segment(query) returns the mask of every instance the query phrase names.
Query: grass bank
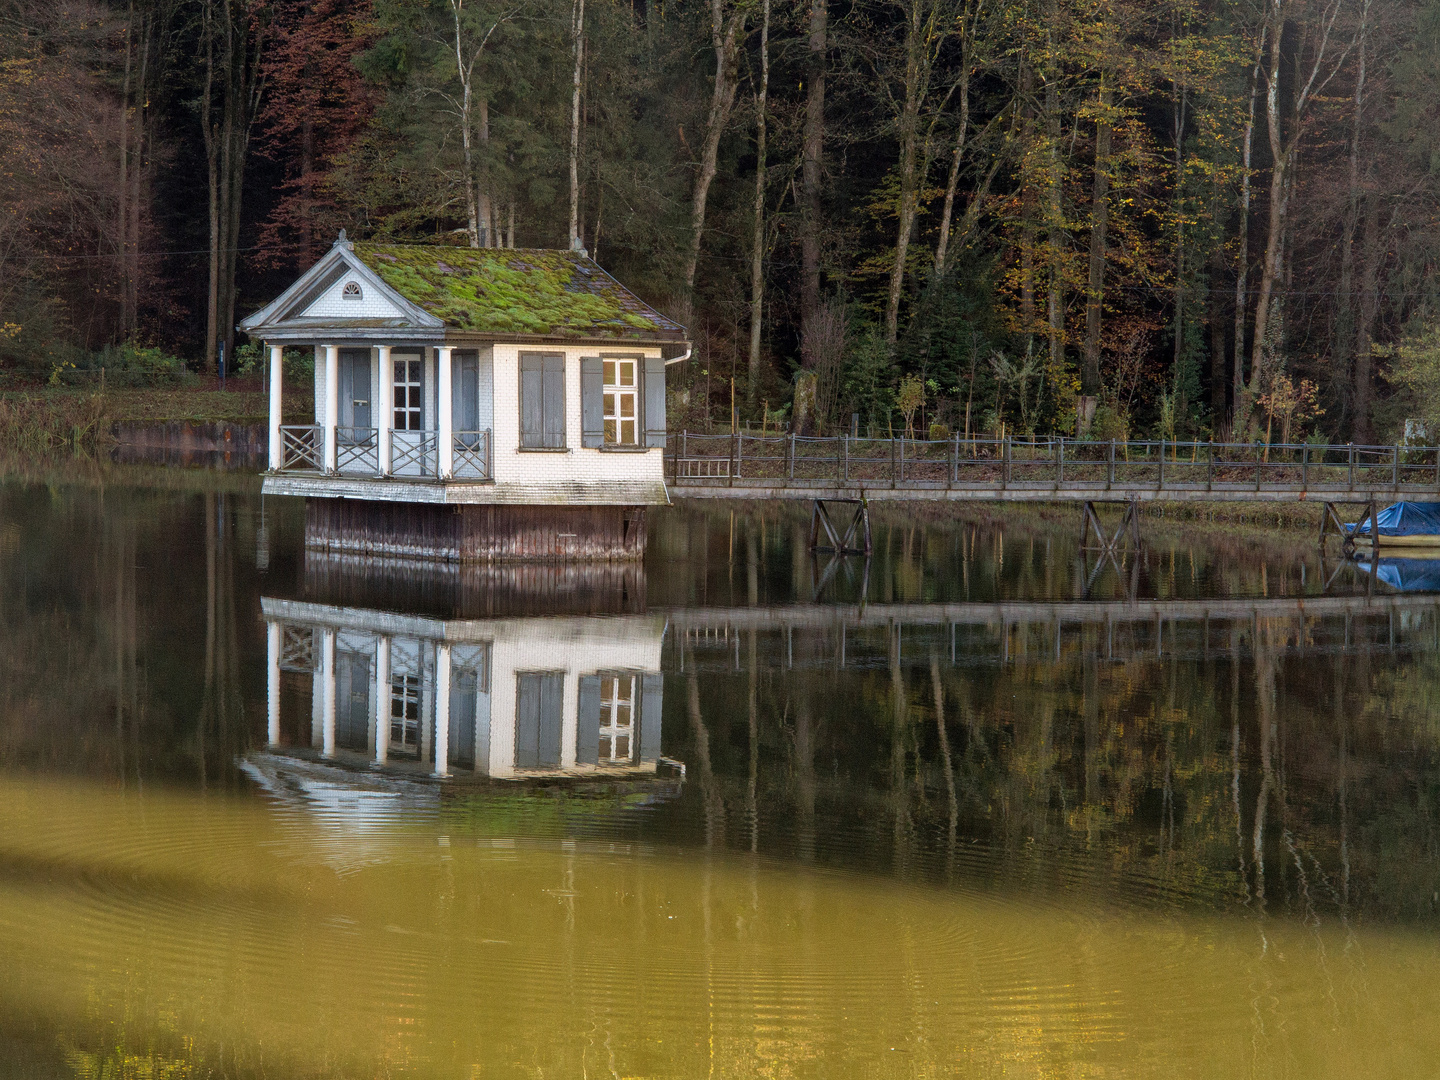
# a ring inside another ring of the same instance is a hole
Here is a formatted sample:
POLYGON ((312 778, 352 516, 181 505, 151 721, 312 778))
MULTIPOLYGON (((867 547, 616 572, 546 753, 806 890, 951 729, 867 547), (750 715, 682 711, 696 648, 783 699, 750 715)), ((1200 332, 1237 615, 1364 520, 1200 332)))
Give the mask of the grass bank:
MULTIPOLYGON (((213 422, 237 424, 265 424, 268 419, 268 394, 252 380, 232 380, 223 391, 213 385, 96 389, 85 387, 38 387, 0 391, 0 447, 27 451, 62 448, 90 449, 108 442, 114 423, 213 422)), ((305 423, 313 416, 313 389, 286 387, 285 421, 305 423)))

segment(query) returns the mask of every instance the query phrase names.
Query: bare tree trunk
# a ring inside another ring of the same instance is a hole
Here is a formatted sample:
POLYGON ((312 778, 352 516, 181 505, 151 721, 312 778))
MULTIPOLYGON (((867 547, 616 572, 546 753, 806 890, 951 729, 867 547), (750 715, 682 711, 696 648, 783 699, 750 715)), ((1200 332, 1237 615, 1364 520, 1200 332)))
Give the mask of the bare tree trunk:
POLYGON ((934 273, 937 278, 943 275, 950 245, 953 214, 963 154, 966 142, 969 120, 969 76, 968 67, 962 58, 963 72, 961 76, 958 133, 946 187, 934 263, 934 273))
POLYGON ((582 66, 584 51, 584 0, 572 0, 572 22, 573 66, 569 169, 570 194, 569 237, 569 248, 577 251, 582 245, 579 228, 579 157, 582 66))
MULTIPOLYGON (((1058 365, 1063 361, 1064 341, 1063 274, 1063 248, 1065 239, 1063 228, 1061 167, 1059 157, 1061 122, 1058 86, 1058 71, 1053 67, 1047 72, 1045 96, 1049 173, 1047 185, 1047 209, 1049 240, 1049 264, 1047 310, 1049 329, 1049 348, 1051 365, 1058 365)), ((1052 27, 1056 17, 1055 4, 1053 0, 1046 7, 1052 27)))
POLYGON ((763 262, 765 242, 764 202, 767 176, 766 171, 767 109, 768 105, 770 0, 763 0, 761 38, 761 81, 757 99, 757 162, 753 214, 754 218, 751 257, 751 290, 750 335, 748 365, 748 399, 753 407, 758 385, 764 292, 763 262))
POLYGON ((1100 388, 1100 338, 1103 308, 1104 281, 1108 220, 1108 194, 1112 129, 1109 114, 1113 101, 1113 90, 1103 70, 1099 95, 1092 201, 1087 291, 1085 351, 1082 384, 1086 394, 1097 394, 1100 388))
MULTIPOLYGON (((1172 394, 1179 393, 1181 368, 1185 353, 1185 250, 1184 177, 1184 133, 1187 123, 1188 99, 1188 86, 1176 85, 1173 103, 1175 187, 1175 278, 1173 324, 1172 394)), ((1178 411, 1190 403, 1177 400, 1176 405, 1178 422, 1178 411)))
POLYGON ((1234 360, 1231 374, 1232 386, 1231 400, 1233 412, 1239 409, 1245 387, 1244 370, 1246 313, 1248 309, 1247 289, 1249 221, 1251 197, 1251 167, 1256 105, 1266 36, 1266 30, 1262 28, 1250 77, 1249 98, 1249 109, 1242 142, 1241 189, 1239 202, 1240 216, 1237 234, 1238 246, 1234 325, 1234 360))
MULTIPOLYGON (((1363 7, 1358 51, 1356 80, 1353 101, 1352 134, 1348 166, 1348 202, 1341 252, 1340 309, 1336 339, 1336 365, 1353 366, 1352 402, 1354 409, 1352 431, 1357 441, 1368 441, 1370 437, 1369 417, 1371 380, 1368 329, 1364 330, 1366 355, 1362 359, 1359 353, 1362 330, 1357 324, 1354 285, 1354 239, 1360 213, 1360 156, 1365 100, 1367 26, 1370 4, 1367 0, 1363 7)), ((1369 256, 1370 227, 1369 216, 1375 202, 1373 196, 1366 199, 1367 228, 1365 257, 1369 256)))
POLYGON ((120 331, 127 337, 134 329, 134 314, 131 308, 131 293, 128 234, 130 219, 129 205, 130 189, 130 141, 129 122, 132 105, 132 59, 134 51, 135 14, 133 1, 129 4, 125 36, 125 53, 119 123, 119 163, 116 246, 120 257, 121 299, 120 331))
POLYGON ((1373 389, 1373 333, 1379 305, 1378 286, 1380 264, 1384 255, 1379 218, 1379 198, 1373 188, 1365 193, 1362 233, 1362 255, 1359 314, 1356 338, 1354 373, 1354 393, 1355 421, 1352 438, 1359 443, 1369 441, 1373 435, 1370 412, 1373 389))
MULTIPOLYGON (((1033 332, 1035 317, 1034 287, 1035 283, 1034 252, 1035 239, 1034 218, 1035 197, 1031 178, 1026 176, 1021 198, 1020 257, 1021 268, 1020 287, 1021 320, 1027 336, 1033 332)), ((1027 55, 1020 58, 1019 82, 1022 116, 1022 155, 1027 155, 1034 138, 1033 94, 1034 72, 1027 55)))
POLYGON ((743 8, 732 12, 728 22, 724 19, 723 0, 711 0, 711 20, 712 42, 716 55, 716 71, 700 165, 693 192, 691 219, 691 240, 685 261, 684 274, 687 295, 692 293, 703 238, 708 192, 717 170, 718 146, 732 109, 738 86, 735 76, 735 66, 740 32, 746 18, 743 8))
POLYGON ((809 57, 802 153, 802 182, 803 200, 801 218, 801 314, 802 328, 814 315, 820 302, 820 267, 821 169, 825 124, 824 108, 828 43, 828 0, 811 0, 807 46, 809 57))
MULTIPOLYGON (((913 230, 918 202, 918 182, 919 134, 918 130, 919 86, 918 73, 911 64, 911 70, 907 72, 906 99, 900 121, 900 186, 895 257, 890 276, 885 317, 886 344, 894 347, 898 335, 898 313, 905 273, 909 242, 913 230)), ((911 32, 917 38, 921 28, 912 23, 911 32)))

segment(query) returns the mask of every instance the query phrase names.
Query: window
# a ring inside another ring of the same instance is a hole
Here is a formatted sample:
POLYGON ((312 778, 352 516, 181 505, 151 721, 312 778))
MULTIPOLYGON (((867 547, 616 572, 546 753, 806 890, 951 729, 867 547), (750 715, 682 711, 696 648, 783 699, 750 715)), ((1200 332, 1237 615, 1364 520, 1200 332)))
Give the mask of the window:
POLYGON ((422 361, 418 358, 397 358, 393 360, 394 370, 394 390, 393 429, 399 431, 422 431, 423 417, 422 392, 422 361))
POLYGON ((361 286, 356 282, 352 281, 346 283, 342 290, 342 296, 344 300, 360 301, 363 297, 361 286))
POLYGON ((632 675, 602 675, 600 681, 600 705, 598 755, 600 764, 629 763, 632 759, 634 744, 634 714, 636 677, 632 675))
POLYGON ((521 447, 532 449, 565 449, 564 357, 560 355, 522 354, 520 360, 521 447))
POLYGON ((391 689, 389 745, 392 749, 398 749, 415 754, 419 753, 420 715, 421 696, 419 675, 397 674, 392 677, 391 689))
POLYGON ((619 445, 632 446, 637 444, 637 362, 632 359, 606 359, 603 364, 604 441, 606 445, 619 445))

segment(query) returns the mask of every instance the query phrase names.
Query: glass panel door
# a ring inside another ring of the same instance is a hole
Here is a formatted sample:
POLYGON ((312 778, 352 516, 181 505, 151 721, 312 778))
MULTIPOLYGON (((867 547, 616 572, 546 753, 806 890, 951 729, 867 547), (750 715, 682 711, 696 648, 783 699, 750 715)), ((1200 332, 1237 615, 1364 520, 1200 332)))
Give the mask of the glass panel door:
POLYGON ((423 429, 423 367, 422 360, 417 357, 394 358, 394 391, 393 426, 395 431, 418 431, 423 429))

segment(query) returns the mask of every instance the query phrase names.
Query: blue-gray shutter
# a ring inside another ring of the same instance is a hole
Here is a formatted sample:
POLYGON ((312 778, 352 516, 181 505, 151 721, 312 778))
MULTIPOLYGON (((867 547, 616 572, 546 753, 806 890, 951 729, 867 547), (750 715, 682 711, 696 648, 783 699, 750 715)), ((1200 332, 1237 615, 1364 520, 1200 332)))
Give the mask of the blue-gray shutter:
POLYGON ((521 447, 544 447, 543 377, 542 357, 534 355, 522 355, 520 359, 521 399, 521 447))
POLYGON ((535 674, 518 674, 517 679, 517 702, 515 746, 515 766, 519 768, 534 768, 538 760, 541 685, 543 676, 535 674))
POLYGON ((598 735, 601 706, 600 697, 601 678, 597 675, 590 675, 579 678, 576 762, 582 764, 596 764, 598 760, 598 735))
POLYGON ((644 362, 644 406, 645 446, 664 448, 666 444, 666 402, 665 363, 662 357, 647 357, 644 362))
POLYGON ((564 674, 546 674, 541 676, 539 702, 538 763, 541 768, 555 768, 560 764, 563 718, 564 674))
MULTIPOLYGON (((474 432, 478 430, 478 355, 473 352, 455 353, 452 362, 452 425, 455 432, 474 432)), ((477 440, 472 437, 465 440, 463 445, 473 448, 477 440)))
POLYGON ((640 720, 640 744, 637 760, 644 762, 654 762, 661 756, 661 729, 663 705, 663 675, 657 672, 643 674, 641 681, 640 720))
POLYGON ((598 357, 583 357, 581 361, 581 381, 582 443, 583 447, 596 448, 604 445, 603 374, 603 360, 598 357))
POLYGON ((563 448, 565 443, 564 370, 564 357, 548 355, 543 358, 543 410, 544 446, 548 448, 563 448))

